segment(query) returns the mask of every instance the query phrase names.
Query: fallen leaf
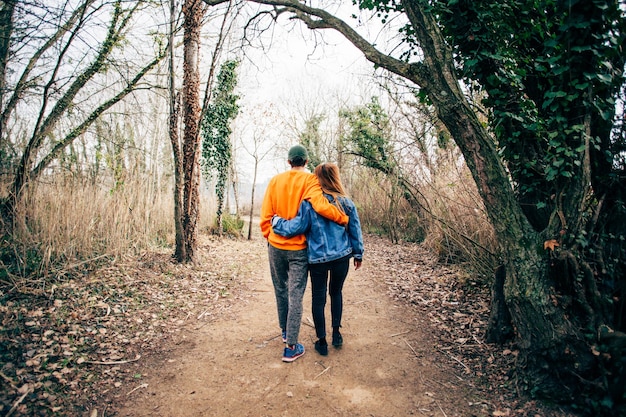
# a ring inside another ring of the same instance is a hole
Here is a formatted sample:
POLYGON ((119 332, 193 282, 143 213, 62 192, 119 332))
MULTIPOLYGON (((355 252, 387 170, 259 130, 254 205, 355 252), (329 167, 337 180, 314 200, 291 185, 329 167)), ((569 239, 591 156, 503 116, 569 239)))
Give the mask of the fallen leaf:
POLYGON ((31 387, 29 383, 23 385, 17 390, 19 394, 25 394, 30 391, 31 387))
POLYGON ((554 251, 557 246, 558 248, 559 244, 555 239, 550 239, 552 240, 546 240, 544 243, 544 250, 547 249, 554 251))

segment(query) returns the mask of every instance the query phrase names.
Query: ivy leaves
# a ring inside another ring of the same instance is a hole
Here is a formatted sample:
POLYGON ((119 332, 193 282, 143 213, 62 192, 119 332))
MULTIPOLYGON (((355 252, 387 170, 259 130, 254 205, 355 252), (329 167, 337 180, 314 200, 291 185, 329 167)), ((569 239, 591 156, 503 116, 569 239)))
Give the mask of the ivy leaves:
POLYGON ((239 109, 237 102, 239 97, 233 93, 237 83, 237 73, 238 61, 230 60, 223 64, 218 75, 217 84, 213 90, 214 100, 208 107, 201 126, 203 138, 202 147, 202 164, 203 172, 206 178, 216 177, 216 193, 219 201, 218 210, 218 218, 221 214, 222 203, 224 199, 225 187, 232 156, 232 146, 230 140, 231 131, 230 122, 237 116, 239 109))
MULTIPOLYGON (((615 1, 563 2, 552 0, 537 0, 525 3, 506 0, 502 2, 460 0, 455 2, 441 1, 434 3, 444 33, 454 49, 456 62, 466 82, 484 94, 483 104, 489 110, 490 124, 521 201, 530 210, 553 206, 553 195, 564 196, 563 202, 571 195, 572 202, 581 194, 577 188, 588 186, 584 179, 585 170, 594 169, 596 192, 608 186, 617 153, 610 138, 615 109, 615 97, 624 80, 621 70, 624 66, 624 58, 619 56, 619 45, 623 44, 625 25, 615 1), (591 154, 591 163, 585 162, 591 154)), ((542 229, 546 224, 548 211, 537 225, 542 229)))

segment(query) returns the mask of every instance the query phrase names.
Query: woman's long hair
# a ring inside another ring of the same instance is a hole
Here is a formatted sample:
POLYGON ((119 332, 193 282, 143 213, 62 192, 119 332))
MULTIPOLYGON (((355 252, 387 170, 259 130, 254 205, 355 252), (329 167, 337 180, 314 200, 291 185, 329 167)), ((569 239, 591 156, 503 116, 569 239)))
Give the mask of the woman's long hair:
POLYGON ((346 214, 343 208, 339 197, 347 197, 340 179, 340 173, 337 165, 330 163, 322 163, 315 168, 314 172, 318 179, 323 192, 327 194, 332 195, 340 211, 346 214))

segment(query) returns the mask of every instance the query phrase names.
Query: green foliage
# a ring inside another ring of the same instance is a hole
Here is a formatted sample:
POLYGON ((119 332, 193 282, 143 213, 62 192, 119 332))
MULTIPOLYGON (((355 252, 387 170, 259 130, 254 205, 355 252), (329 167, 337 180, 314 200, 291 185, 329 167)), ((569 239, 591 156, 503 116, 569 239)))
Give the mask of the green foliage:
POLYGON ((232 94, 237 84, 237 73, 238 61, 230 60, 223 64, 218 75, 217 84, 213 91, 213 101, 208 107, 206 115, 202 121, 201 128, 203 137, 202 148, 202 167, 206 178, 216 177, 216 185, 215 189, 218 199, 217 218, 221 218, 226 189, 227 176, 232 157, 232 145, 230 139, 232 131, 230 123, 238 114, 239 108, 237 101, 239 96, 232 94))
POLYGON ((517 192, 538 229, 548 226, 550 213, 558 203, 553 200, 583 174, 586 155, 591 154, 596 183, 594 187, 605 190, 617 184, 610 174, 615 157, 625 146, 624 138, 609 141, 615 110, 615 97, 623 82, 624 54, 619 52, 619 45, 623 44, 625 24, 616 1, 562 2, 551 0, 538 0, 531 3, 476 1, 436 2, 436 9, 442 19, 442 26, 455 50, 455 56, 464 77, 486 93, 484 105, 491 110, 490 123, 514 180, 517 192))
MULTIPOLYGON (((616 114, 616 102, 625 85, 624 70, 626 59, 623 49, 626 38, 626 21, 617 1, 597 0, 581 2, 563 2, 552 0, 537 0, 529 4, 513 1, 495 2, 480 0, 436 3, 449 44, 455 45, 455 58, 468 85, 475 85, 485 93, 484 106, 489 109, 489 124, 499 144, 502 157, 510 172, 518 199, 528 219, 535 228, 551 237, 558 237, 561 247, 572 248, 579 264, 591 268, 601 292, 596 302, 612 307, 593 309, 594 318, 568 311, 569 320, 584 328, 588 322, 610 323, 615 329, 625 330, 626 323, 618 312, 624 309, 624 295, 626 255, 623 243, 626 237, 624 193, 626 170, 623 162, 626 140, 623 129, 623 114, 616 114)), ((613 369, 612 373, 623 375, 623 370, 613 369)), ((592 287, 586 291, 597 291, 592 287)))
POLYGON ((377 207, 380 211, 374 216, 375 220, 368 224, 382 231, 393 240, 422 241, 425 236, 425 232, 420 204, 417 200, 414 187, 410 180, 403 175, 402 170, 394 155, 394 149, 391 139, 392 132, 390 118, 381 106, 377 97, 372 97, 371 101, 367 104, 350 109, 344 109, 339 112, 339 117, 345 121, 347 126, 345 133, 341 140, 344 147, 343 151, 356 156, 361 160, 363 165, 373 170, 374 175, 379 175, 378 184, 383 184, 386 195, 384 207, 377 207))
POLYGON ((244 221, 238 215, 234 216, 230 214, 223 214, 221 221, 221 228, 219 224, 219 220, 216 216, 213 226, 213 231, 215 234, 219 234, 223 233, 229 236, 238 237, 242 236, 242 232, 244 225, 244 221))
MULTIPOLYGON (((383 23, 391 19, 393 14, 406 13, 402 5, 434 14, 447 45, 451 47, 458 74, 473 96, 482 96, 491 131, 514 188, 519 206, 539 237, 558 241, 560 254, 572 255, 570 262, 552 258, 543 276, 533 276, 530 280, 564 280, 569 284, 555 290, 566 301, 554 306, 566 317, 569 334, 560 336, 571 352, 571 358, 549 366, 562 367, 559 383, 569 387, 561 392, 541 378, 531 378, 529 386, 543 394, 566 397, 566 390, 579 398, 583 407, 594 403, 605 409, 624 401, 623 394, 613 392, 613 398, 602 396, 617 388, 623 393, 623 366, 613 363, 600 377, 595 368, 597 362, 587 357, 590 346, 579 335, 599 323, 607 323, 615 330, 625 331, 626 250, 625 196, 626 182, 626 136, 624 124, 626 13, 621 0, 535 0, 524 2, 513 0, 444 0, 404 2, 389 0, 354 0, 360 8, 375 11, 383 23), (580 386, 580 380, 603 380, 607 387, 580 386), (620 382, 609 381, 607 375, 619 375, 620 382), (557 271, 557 264, 565 264, 564 269, 557 271)), ((407 25, 400 29, 401 45, 395 48, 407 62, 414 62, 419 47, 410 24, 422 24, 419 13, 406 15, 407 25)), ((510 240, 499 243, 512 247, 513 257, 510 261, 515 264, 515 253, 535 244, 529 241, 514 242, 510 240)), ((541 362, 530 363, 525 371, 543 373, 541 362)), ((474 176, 489 174, 493 166, 474 168, 474 176)), ((533 320, 532 313, 515 319, 521 325, 524 320, 533 320)), ((517 299, 506 299, 515 309, 521 305, 517 299)), ((549 330, 530 326, 538 335, 549 330)))
POLYGON ((308 166, 311 171, 318 165, 323 162, 322 159, 323 150, 321 148, 321 141, 320 125, 326 116, 320 115, 313 115, 312 117, 305 121, 305 128, 299 135, 299 142, 308 150, 309 156, 309 162, 308 166))
POLYGON ((403 7, 401 2, 396 1, 392 0, 381 0, 377 1, 369 0, 353 0, 353 4, 358 4, 360 9, 371 10, 377 10, 377 17, 379 17, 384 24, 390 19, 390 13, 395 12, 399 12, 403 11, 403 7))
POLYGON ((339 111, 339 116, 347 122, 349 128, 343 140, 347 147, 349 152, 354 154, 363 158, 364 164, 369 167, 388 174, 394 171, 395 163, 391 157, 391 147, 389 139, 390 131, 390 124, 389 117, 382 108, 377 97, 372 97, 371 102, 363 106, 357 107, 351 110, 346 109, 339 111))

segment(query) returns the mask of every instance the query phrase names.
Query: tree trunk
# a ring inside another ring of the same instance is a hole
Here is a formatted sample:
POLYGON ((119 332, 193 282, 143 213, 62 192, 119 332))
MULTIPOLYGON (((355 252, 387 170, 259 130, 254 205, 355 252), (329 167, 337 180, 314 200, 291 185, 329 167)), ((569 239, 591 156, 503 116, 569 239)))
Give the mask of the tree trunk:
POLYGON ((485 338, 488 343, 503 343, 513 337, 513 330, 510 313, 506 304, 504 292, 504 285, 506 278, 506 270, 503 266, 499 266, 495 272, 494 281, 492 288, 491 305, 490 317, 488 327, 485 338))
POLYGON ((188 262, 193 261, 196 249, 197 223, 199 208, 199 191, 200 175, 199 164, 200 146, 199 123, 200 115, 199 84, 199 64, 200 30, 203 13, 203 3, 195 0, 185 0, 183 7, 184 19, 184 41, 183 84, 183 117, 184 121, 183 166, 184 181, 183 188, 183 213, 182 217, 183 235, 185 250, 183 261, 188 262))
POLYGON ((253 177, 251 192, 251 197, 249 217, 248 240, 251 240, 252 230, 253 217, 254 209, 255 194, 257 174, 259 162, 259 157, 255 154, 254 160, 255 158, 253 177))
POLYGON ((187 258, 184 238, 183 217, 183 192, 184 178, 182 152, 179 136, 179 130, 178 123, 180 112, 180 101, 179 96, 176 92, 175 81, 174 50, 175 5, 175 0, 170 0, 170 14, 169 43, 168 47, 169 57, 169 135, 173 153, 174 173, 174 213, 175 235, 175 248, 174 257, 178 262, 182 262, 187 258))
POLYGON ((230 168, 231 182, 233 190, 233 196, 235 207, 235 214, 238 219, 239 217, 239 196, 238 177, 234 162, 234 155, 230 162, 230 168))
POLYGON ((218 173, 217 184, 216 191, 217 189, 217 199, 216 222, 216 226, 218 235, 222 238, 223 232, 223 216, 225 204, 228 199, 228 195, 227 180, 224 173, 218 173))
POLYGON ((516 340, 520 349, 518 357, 518 370, 522 371, 530 388, 542 392, 543 396, 563 399, 564 380, 573 377, 569 375, 555 375, 554 369, 565 369, 574 370, 577 365, 589 372, 590 352, 585 353, 584 340, 554 301, 550 281, 550 263, 548 252, 543 249, 542 244, 545 238, 534 230, 525 217, 515 198, 510 182, 491 137, 477 118, 460 90, 450 51, 443 40, 432 15, 426 14, 412 3, 405 2, 408 15, 419 38, 424 52, 426 68, 420 75, 427 80, 429 96, 437 109, 438 115, 461 150, 476 183, 497 236, 505 261, 506 279, 504 283, 504 295, 516 332, 516 340))
MULTIPOLYGON (((15 0, 6 0, 0 8, 0 116, 4 111, 4 97, 6 82, 6 71, 9 55, 10 40, 13 32, 13 23, 15 8, 17 1, 15 0)), ((1 158, 3 154, 5 145, 4 132, 3 127, 4 123, 0 122, 0 158, 1 158)), ((0 159, 0 167, 3 161, 0 159)))

